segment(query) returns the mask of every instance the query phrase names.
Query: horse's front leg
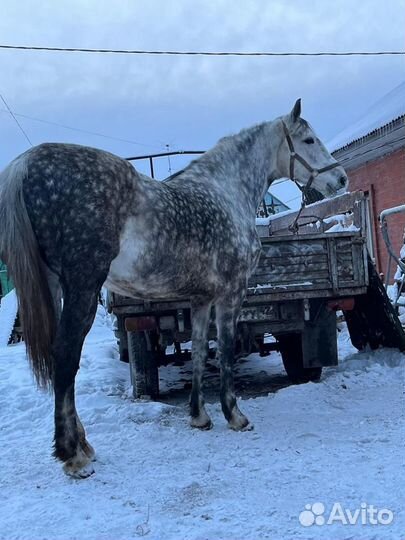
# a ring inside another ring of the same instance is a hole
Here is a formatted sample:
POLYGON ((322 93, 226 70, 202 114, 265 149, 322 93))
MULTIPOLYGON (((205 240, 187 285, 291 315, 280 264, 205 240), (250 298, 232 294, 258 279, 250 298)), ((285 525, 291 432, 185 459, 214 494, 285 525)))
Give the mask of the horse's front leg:
POLYGON ((234 375, 233 371, 235 355, 235 346, 236 330, 242 299, 245 296, 241 293, 239 302, 234 298, 228 301, 226 300, 216 304, 216 317, 217 329, 218 349, 217 353, 220 361, 221 377, 220 396, 221 400, 222 410, 230 428, 238 431, 252 429, 253 427, 249 422, 248 418, 240 411, 237 405, 234 389, 234 375))
POLYGON ((203 377, 206 361, 208 354, 208 332, 210 316, 211 303, 203 299, 193 299, 191 303, 192 331, 192 354, 193 370, 192 389, 190 399, 191 426, 201 429, 210 429, 212 426, 212 422, 205 409, 202 388, 203 377))

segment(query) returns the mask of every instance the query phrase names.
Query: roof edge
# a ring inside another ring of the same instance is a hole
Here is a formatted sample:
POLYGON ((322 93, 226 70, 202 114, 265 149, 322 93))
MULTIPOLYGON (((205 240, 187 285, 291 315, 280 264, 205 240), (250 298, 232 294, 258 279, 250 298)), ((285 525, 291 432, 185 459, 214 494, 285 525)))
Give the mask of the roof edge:
POLYGON ((405 122, 405 114, 401 114, 387 123, 379 127, 360 137, 355 139, 332 151, 331 154, 334 155, 340 152, 353 149, 364 144, 372 139, 377 138, 393 131, 400 125, 405 122))

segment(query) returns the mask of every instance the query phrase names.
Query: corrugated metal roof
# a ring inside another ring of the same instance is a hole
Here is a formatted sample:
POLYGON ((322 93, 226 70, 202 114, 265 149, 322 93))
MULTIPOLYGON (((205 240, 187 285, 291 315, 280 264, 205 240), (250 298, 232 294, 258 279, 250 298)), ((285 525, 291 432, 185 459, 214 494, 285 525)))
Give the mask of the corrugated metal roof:
POLYGON ((363 138, 369 135, 375 131, 405 115, 405 81, 384 96, 373 105, 353 124, 342 131, 329 141, 326 145, 330 152, 334 152, 343 148, 358 140, 363 138))

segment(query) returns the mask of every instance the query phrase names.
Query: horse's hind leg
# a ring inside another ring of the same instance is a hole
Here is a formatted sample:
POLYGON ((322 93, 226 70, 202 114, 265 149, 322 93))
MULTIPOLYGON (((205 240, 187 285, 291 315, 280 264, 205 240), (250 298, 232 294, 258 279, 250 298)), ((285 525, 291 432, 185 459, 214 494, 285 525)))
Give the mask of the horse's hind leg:
POLYGON ((95 461, 95 453, 94 449, 91 444, 87 441, 86 436, 85 430, 76 410, 76 423, 77 423, 80 446, 86 455, 91 461, 95 461))
POLYGON ((208 354, 208 332, 211 304, 205 300, 193 299, 191 304, 192 312, 192 352, 193 372, 192 389, 190 399, 191 426, 201 429, 210 429, 212 426, 212 422, 205 409, 202 391, 202 383, 205 365, 208 354))
POLYGON ((241 304, 233 299, 229 301, 222 302, 216 305, 216 316, 218 340, 218 349, 217 353, 220 361, 221 377, 221 385, 220 394, 222 410, 230 428, 238 431, 252 428, 247 417, 241 413, 237 405, 234 390, 234 376, 233 371, 235 352, 235 341, 237 322, 241 304))
MULTIPOLYGON (((62 311, 62 288, 60 284, 60 280, 57 274, 53 272, 49 269, 47 269, 48 282, 50 290, 54 305, 54 307, 57 323, 59 325, 61 317, 62 311)), ((86 439, 85 432, 84 428, 76 411, 76 420, 78 431, 80 444, 83 450, 88 457, 93 460, 95 459, 95 452, 93 448, 86 439)))
POLYGON ((78 370, 83 342, 92 324, 97 308, 98 294, 105 278, 104 274, 96 280, 93 276, 87 275, 87 280, 82 273, 79 280, 68 279, 63 285, 64 293, 64 300, 61 318, 53 348, 54 364, 55 418, 55 445, 54 456, 64 462, 64 469, 67 474, 79 477, 86 477, 93 471, 87 466, 94 456, 94 451, 86 440, 83 427, 77 415, 75 404, 75 377, 78 370))

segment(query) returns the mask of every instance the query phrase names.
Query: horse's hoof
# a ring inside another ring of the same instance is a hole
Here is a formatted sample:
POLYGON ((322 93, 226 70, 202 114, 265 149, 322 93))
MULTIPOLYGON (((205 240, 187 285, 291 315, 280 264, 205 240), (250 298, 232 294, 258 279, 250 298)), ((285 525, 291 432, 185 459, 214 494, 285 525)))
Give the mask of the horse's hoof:
POLYGON ((194 426, 192 427, 196 427, 202 431, 208 431, 212 429, 213 428, 213 424, 211 420, 209 420, 205 425, 199 426, 194 426))
POLYGON ((228 423, 228 427, 233 430, 236 431, 250 431, 254 429, 254 425, 249 422, 248 418, 238 411, 235 413, 233 413, 231 418, 228 423))
POLYGON ((208 430, 212 429, 213 425, 212 421, 211 420, 207 414, 201 414, 197 417, 192 417, 190 421, 190 426, 197 429, 204 430, 208 430))
POLYGON ((91 464, 92 463, 89 463, 80 469, 75 471, 68 468, 65 463, 63 468, 65 473, 68 476, 75 479, 85 479, 91 476, 96 472, 91 464))
POLYGON ((242 426, 236 425, 229 423, 228 422, 228 427, 234 431, 245 432, 254 430, 254 425, 252 424, 248 421, 248 422, 246 425, 242 426))
POLYGON ((95 451, 91 444, 86 440, 83 442, 82 440, 81 443, 80 442, 82 449, 88 458, 93 462, 97 461, 96 460, 96 456, 95 451))
POLYGON ((82 479, 86 478, 90 476, 94 473, 94 469, 91 463, 91 458, 87 456, 80 446, 78 448, 75 456, 69 459, 64 463, 63 467, 64 473, 73 478, 82 479))
POLYGON ((240 430, 241 431, 245 432, 246 431, 253 431, 254 429, 254 424, 253 424, 249 422, 245 427, 240 430))

